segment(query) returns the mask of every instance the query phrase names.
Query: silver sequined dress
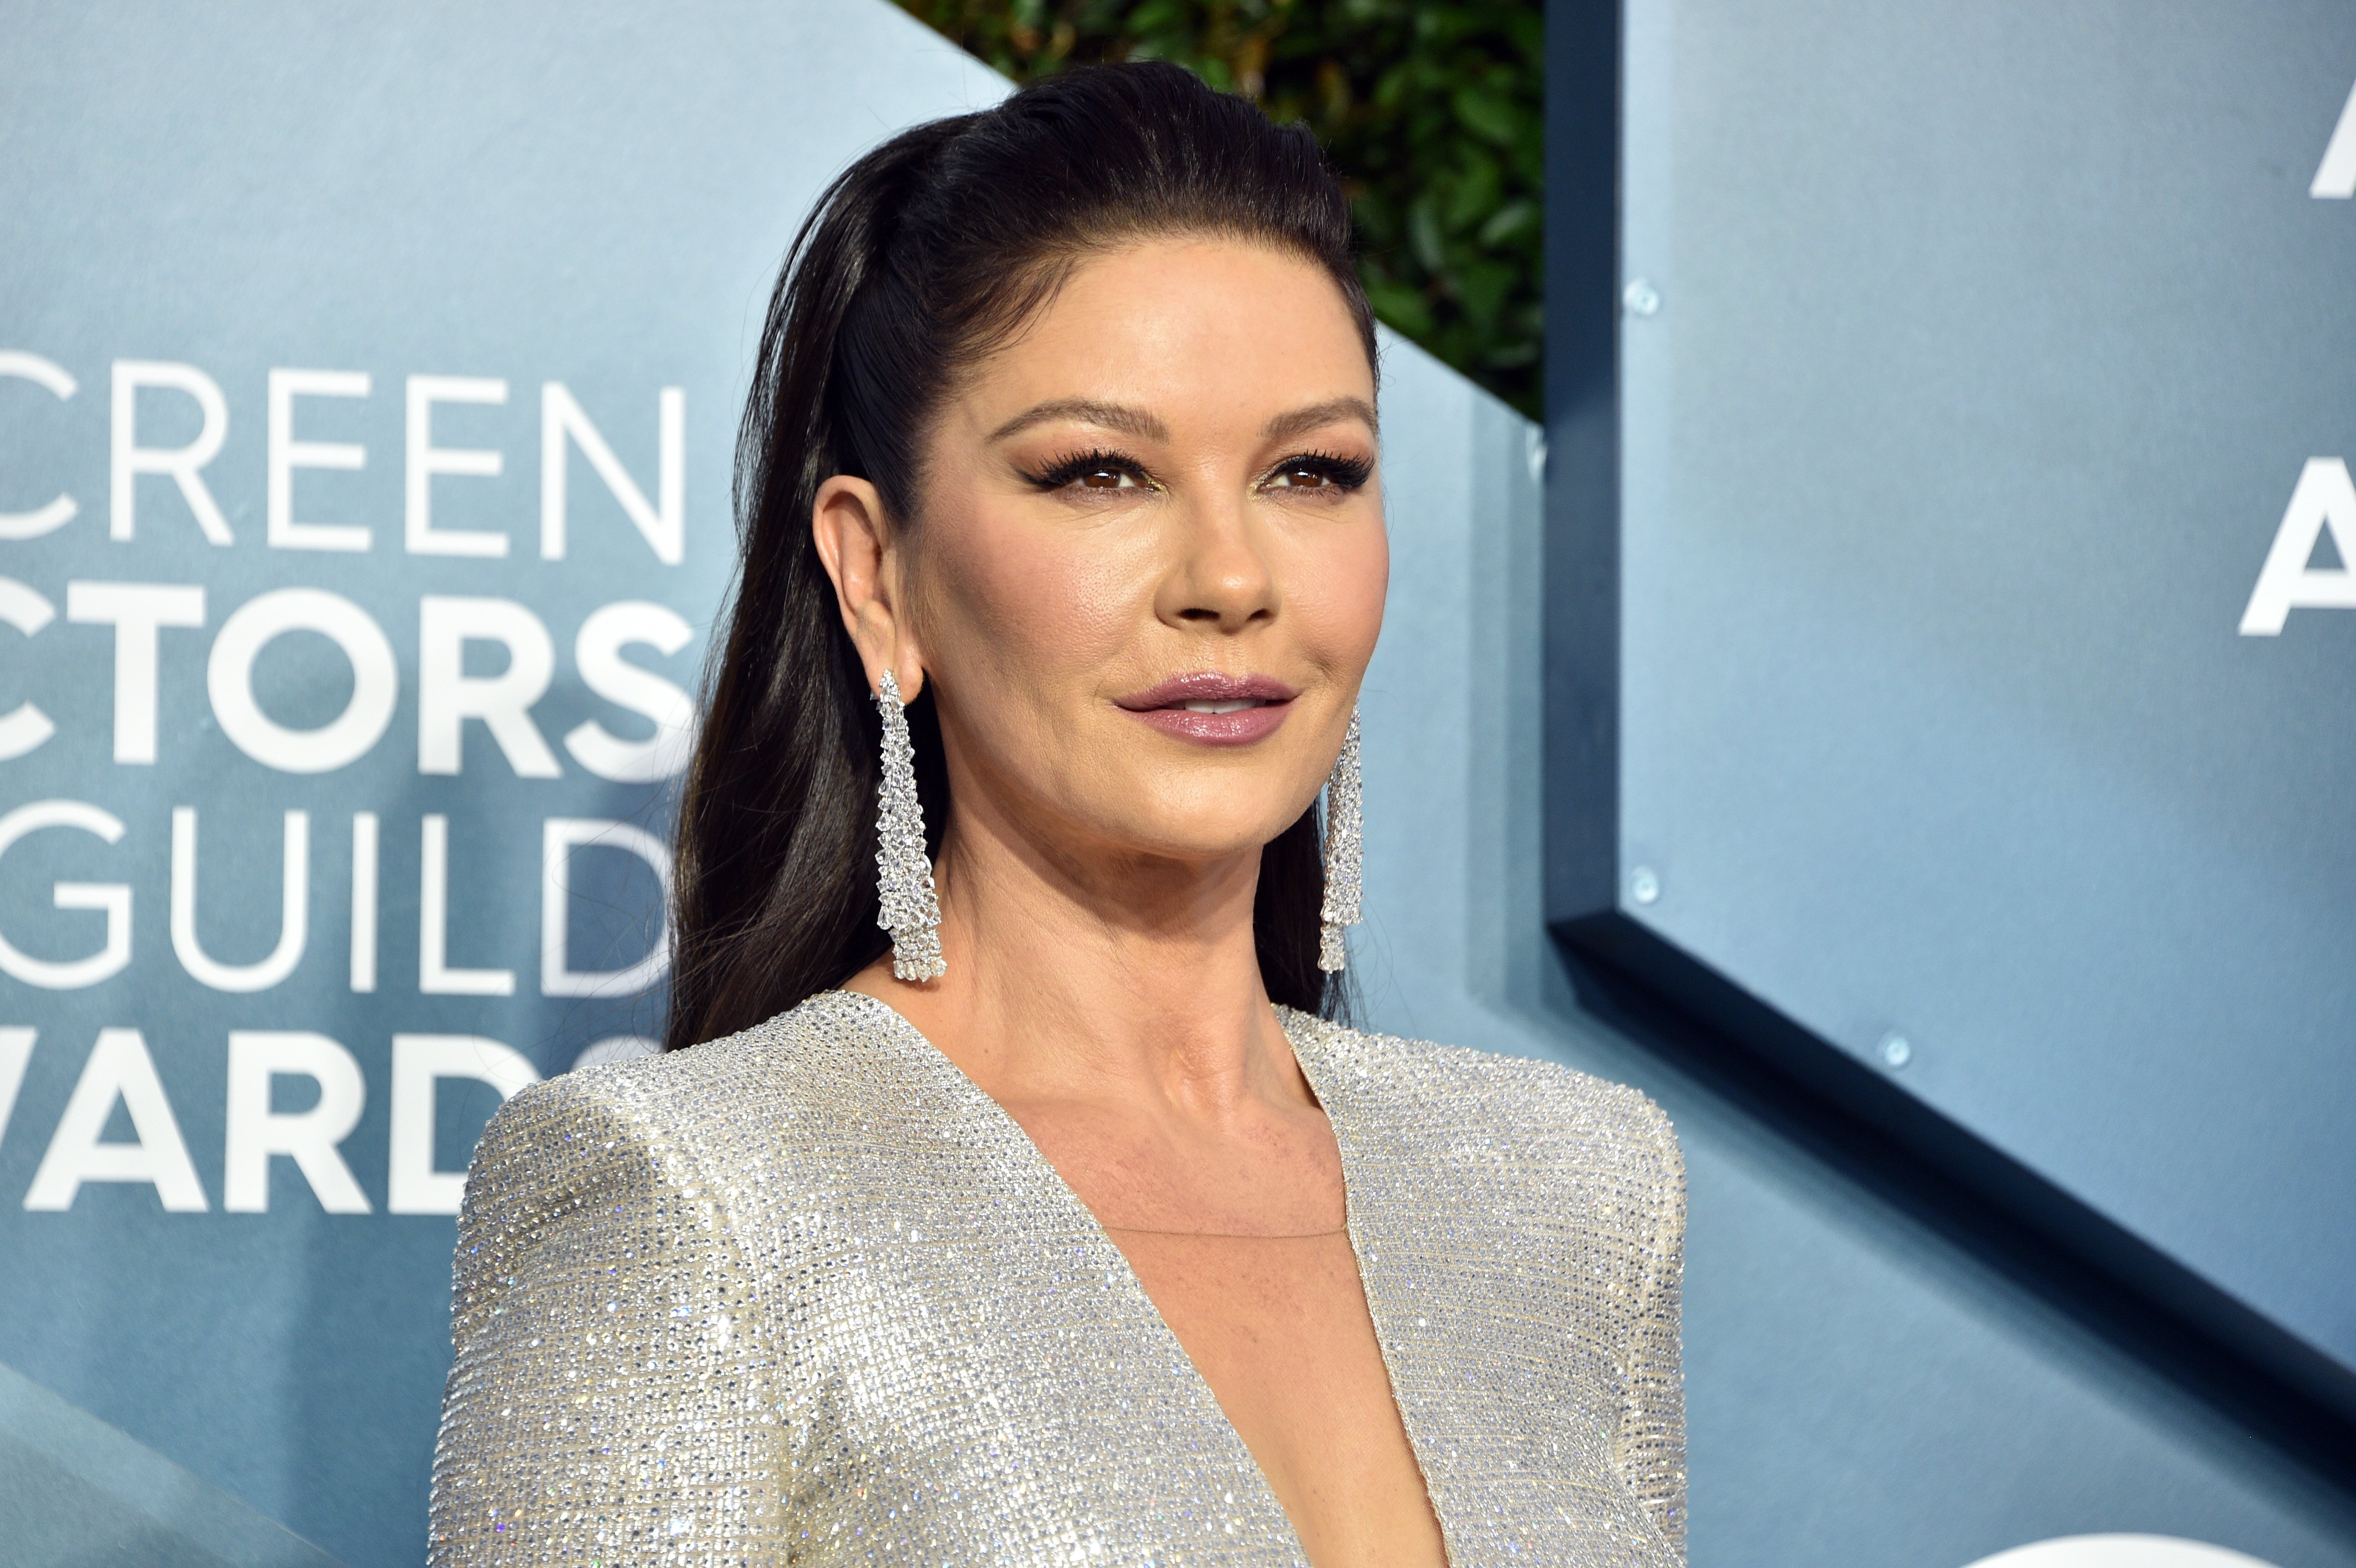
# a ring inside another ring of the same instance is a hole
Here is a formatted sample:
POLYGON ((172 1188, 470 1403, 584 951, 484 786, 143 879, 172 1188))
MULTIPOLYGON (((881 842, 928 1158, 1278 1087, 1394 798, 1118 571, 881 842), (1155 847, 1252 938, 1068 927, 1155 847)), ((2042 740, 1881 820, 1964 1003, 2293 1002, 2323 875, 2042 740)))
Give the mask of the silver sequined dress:
MULTIPOLYGON (((1292 1564, 1305 1561, 1289 1522, 1248 1451, 1108 1237, 1011 1117, 887 1006, 858 994, 830 991, 750 1031, 677 1054, 571 1072, 516 1095, 478 1143, 459 1225, 451 1370, 434 1472, 431 1562, 439 1568, 498 1564, 1292 1564)), ((1678 1334, 1683 1173, 1668 1123, 1644 1095, 1553 1065, 1359 1033, 1288 1011, 1283 1026, 1339 1140, 1350 1228, 1380 1347, 1454 1567, 1663 1568, 1683 1562, 1685 1473, 1678 1334)))

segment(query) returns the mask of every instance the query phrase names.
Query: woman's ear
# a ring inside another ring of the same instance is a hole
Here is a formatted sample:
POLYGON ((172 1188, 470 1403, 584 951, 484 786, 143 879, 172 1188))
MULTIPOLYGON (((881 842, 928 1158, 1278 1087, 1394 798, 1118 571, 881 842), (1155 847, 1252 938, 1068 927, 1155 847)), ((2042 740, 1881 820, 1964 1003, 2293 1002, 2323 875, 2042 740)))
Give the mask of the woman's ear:
POLYGON ((904 701, 914 701, 923 687, 923 661, 905 617, 902 574, 905 558, 875 485, 864 479, 838 475, 822 482, 813 503, 812 535, 821 560, 834 585, 843 622, 860 652, 871 689, 880 688, 882 673, 889 668, 896 677, 904 701))

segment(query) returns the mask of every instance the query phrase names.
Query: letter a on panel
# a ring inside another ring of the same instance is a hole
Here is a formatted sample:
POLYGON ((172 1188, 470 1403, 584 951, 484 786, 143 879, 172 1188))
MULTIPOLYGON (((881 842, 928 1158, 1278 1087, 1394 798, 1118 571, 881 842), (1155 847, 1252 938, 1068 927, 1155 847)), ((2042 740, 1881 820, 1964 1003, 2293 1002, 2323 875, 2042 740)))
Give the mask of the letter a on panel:
POLYGON ((2343 459, 2317 457, 2307 460, 2238 627, 2242 635, 2279 635, 2291 608, 2356 608, 2356 485, 2343 459), (2337 568, 2316 569, 2309 565, 2317 544, 2328 528, 2343 564, 2337 568))
POLYGON ((61 1211, 70 1209, 84 1182, 146 1182, 155 1186, 166 1211, 202 1212, 208 1202, 142 1035, 135 1028, 102 1029, 22 1204, 29 1211, 61 1211), (134 1142, 118 1144, 101 1141, 117 1100, 124 1105, 134 1128, 134 1142))
POLYGON ((2310 197, 2321 199, 2346 199, 2356 196, 2356 86, 2351 88, 2310 186, 2310 197))

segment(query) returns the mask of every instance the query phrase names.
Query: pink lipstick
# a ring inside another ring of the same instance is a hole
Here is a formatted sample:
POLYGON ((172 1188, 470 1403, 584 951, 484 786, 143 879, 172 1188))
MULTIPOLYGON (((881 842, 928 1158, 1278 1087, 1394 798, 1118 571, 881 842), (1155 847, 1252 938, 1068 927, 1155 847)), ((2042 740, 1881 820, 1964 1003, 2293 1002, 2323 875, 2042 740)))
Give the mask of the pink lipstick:
POLYGON ((1117 699, 1117 705, 1141 720, 1173 737, 1212 745, 1247 745, 1271 734, 1286 720, 1296 689, 1262 675, 1237 677, 1212 672, 1194 672, 1171 677, 1148 689, 1117 699))

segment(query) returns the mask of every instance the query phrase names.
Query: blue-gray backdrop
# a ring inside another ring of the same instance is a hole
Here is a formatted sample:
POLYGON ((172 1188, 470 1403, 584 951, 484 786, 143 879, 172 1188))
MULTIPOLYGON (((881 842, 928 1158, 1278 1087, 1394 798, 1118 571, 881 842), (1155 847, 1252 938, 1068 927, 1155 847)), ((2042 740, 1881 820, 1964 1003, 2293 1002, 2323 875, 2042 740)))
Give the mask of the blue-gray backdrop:
MULTIPOLYGON (((659 1022, 659 831, 668 741, 726 571, 728 439, 768 277, 797 219, 827 174, 891 129, 1004 90, 879 0, 645 8, 541 3, 342 12, 242 0, 233 5, 10 4, 0 81, 0 1525, 25 1562, 87 1561, 137 1515, 180 1531, 183 1561, 311 1562, 238 1509, 282 1522, 353 1564, 414 1563, 445 1342, 452 1179, 501 1087, 640 1038, 659 1022), (68 1476, 90 1520, 59 1527, 68 1476)), ((1386 475, 1399 571, 1367 698, 1369 915, 1356 964, 1377 1022, 1468 1044, 1552 1057, 1644 1083, 1676 1118, 1693 1171, 1687 1341, 1697 1562, 1947 1568, 2039 1537, 2133 1529, 2217 1541, 2288 1568, 2356 1568, 2356 1514, 2340 1496, 1983 1262, 1580 1011, 1544 929, 1540 481, 1546 453, 1535 428, 1407 346, 1386 347, 1386 475)))
POLYGON ((502 1088, 659 1026, 660 805, 709 622, 730 569, 733 425, 776 261, 822 180, 883 133, 1002 93, 1001 82, 884 5, 314 6, 258 5, 10 5, 0 61, 0 1358, 353 1563, 414 1562, 446 1339, 454 1177, 502 1088))
POLYGON ((1628 914, 2258 1314, 2305 1350, 2316 1389, 2356 1419, 2356 1227, 2332 1219, 2356 1200, 2356 736, 2344 697, 2356 670, 2356 498, 2345 461, 2356 445, 2356 11, 2326 4, 1890 4, 1837 0, 1759 8, 1708 0, 1639 0, 1626 7, 1622 283, 1619 902, 1628 914))

